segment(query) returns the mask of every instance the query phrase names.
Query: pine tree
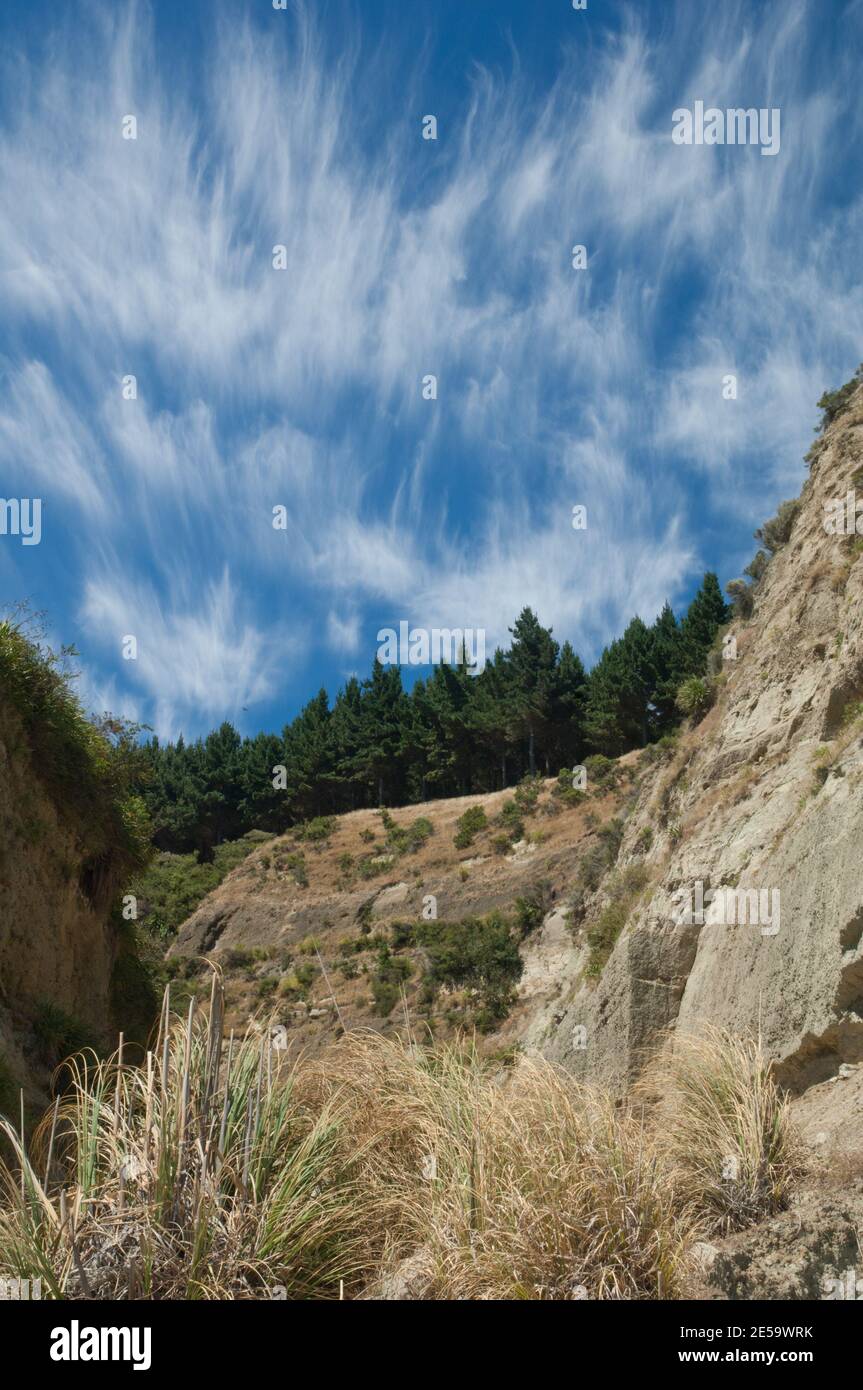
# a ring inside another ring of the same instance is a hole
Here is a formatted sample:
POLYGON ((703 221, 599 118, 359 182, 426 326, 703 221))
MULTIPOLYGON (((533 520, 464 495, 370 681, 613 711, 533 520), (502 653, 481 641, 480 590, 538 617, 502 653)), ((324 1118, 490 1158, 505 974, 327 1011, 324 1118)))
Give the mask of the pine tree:
POLYGON ((559 649, 550 629, 544 629, 531 609, 525 607, 510 632, 513 638, 509 655, 511 717, 515 730, 527 741, 529 774, 534 775, 536 771, 536 741, 547 733, 552 704, 555 668, 559 649))
POLYGON ((243 833, 253 828, 280 833, 290 825, 290 806, 286 790, 274 788, 275 768, 283 764, 284 752, 282 740, 275 734, 260 733, 253 738, 244 740, 241 751, 242 783, 242 796, 239 805, 243 833))
POLYGON ((678 722, 679 715, 675 704, 677 691, 682 681, 688 673, 686 663, 686 644, 671 606, 666 602, 650 631, 652 644, 652 663, 654 671, 654 685, 651 694, 654 730, 657 735, 665 733, 678 722))
POLYGON ((508 768, 513 746, 510 714, 511 692, 510 669, 507 654, 498 648, 480 676, 475 681, 469 716, 470 728, 482 762, 486 789, 504 788, 508 783, 508 768))
POLYGON ((363 683, 361 707, 361 744, 357 759, 360 774, 380 805, 399 803, 405 780, 399 752, 403 742, 403 731, 408 719, 407 700, 402 684, 400 668, 396 665, 385 667, 376 657, 371 678, 363 683))
POLYGON ((304 819, 321 814, 330 808, 329 794, 332 786, 333 756, 330 734, 330 713, 327 692, 322 688, 284 732, 284 760, 287 771, 287 789, 294 819, 304 819))
POLYGON ((573 767, 583 756, 585 711, 588 681, 584 665, 568 641, 562 645, 552 684, 550 718, 549 751, 556 771, 562 766, 573 767))
POLYGON ((717 576, 711 572, 707 572, 699 589, 692 601, 681 624, 681 634, 686 653, 686 674, 702 675, 706 667, 706 657, 720 627, 729 620, 729 608, 723 597, 717 576))
POLYGON ((649 730, 650 699, 655 683, 650 634, 641 618, 635 618, 629 624, 622 638, 612 642, 603 652, 589 679, 586 719, 586 735, 592 748, 609 756, 616 756, 647 742, 649 730))
POLYGON ((360 755, 362 744, 362 694, 360 684, 356 677, 351 677, 337 696, 330 718, 330 733, 332 764, 329 776, 337 806, 343 810, 353 810, 359 805, 366 805, 360 762, 360 755))
POLYGON ((198 846, 199 859, 203 862, 212 858, 213 849, 224 840, 236 838, 241 832, 239 805, 243 795, 240 734, 227 720, 195 748, 192 759, 193 765, 203 785, 200 807, 198 846))

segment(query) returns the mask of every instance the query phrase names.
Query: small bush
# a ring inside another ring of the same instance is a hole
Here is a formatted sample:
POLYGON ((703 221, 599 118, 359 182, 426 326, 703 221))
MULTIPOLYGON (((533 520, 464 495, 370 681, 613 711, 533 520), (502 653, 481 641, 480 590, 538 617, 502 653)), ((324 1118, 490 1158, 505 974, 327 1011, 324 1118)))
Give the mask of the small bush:
POLYGON ((513 798, 522 815, 527 816, 534 811, 542 786, 542 779, 537 775, 532 777, 528 775, 522 779, 514 791, 513 798))
POLYGON ((587 941, 590 948, 590 955, 586 971, 589 976, 598 976, 602 971, 626 923, 637 898, 649 880, 649 875, 645 866, 634 862, 615 875, 608 887, 609 901, 596 922, 587 930, 587 941))
POLYGON ((46 1064, 53 1067, 73 1054, 94 1046, 93 1035, 80 1021, 47 1000, 39 1005, 32 1023, 33 1033, 40 1056, 46 1064))
POLYGON ((480 804, 467 809, 458 819, 456 823, 457 828, 454 840, 455 847, 459 849, 467 848, 473 841, 475 835, 487 829, 488 822, 485 810, 480 804))
POLYGON ((588 790, 593 789, 604 791, 612 789, 618 785, 622 775, 621 770, 616 759, 598 753, 590 755, 584 759, 584 766, 587 773, 588 785, 588 790))
POLYGON ((539 927, 550 909, 553 901, 553 892, 551 883, 547 880, 541 880, 529 888, 525 894, 515 899, 515 921, 522 940, 539 927))
POLYGON ((408 853, 419 850, 434 833, 434 824, 426 817, 419 817, 407 827, 406 833, 407 839, 406 849, 408 853))
POLYGON ((224 959, 226 967, 233 969, 239 969, 246 968, 252 965, 254 958, 251 950, 246 948, 238 947, 229 949, 225 952, 224 959))
POLYGON ((789 539, 801 505, 799 499, 789 499, 781 503, 776 515, 755 532, 755 538, 761 541, 772 554, 781 548, 789 539))
POLYGON ((367 881, 381 874, 388 866, 390 859, 385 859, 385 862, 377 862, 382 856, 367 856, 357 861, 356 866, 357 873, 362 880, 367 881))
POLYGON ((616 861, 622 841, 624 832, 623 822, 618 818, 612 818, 598 830, 598 837, 607 855, 607 861, 609 865, 616 861))
POLYGON ((415 924, 411 922, 394 921, 390 925, 392 944, 395 949, 410 947, 415 944, 415 924))
POLYGON ((484 1011, 484 1028, 505 1018, 514 997, 514 989, 524 970, 517 943, 509 924, 498 912, 484 918, 469 918, 457 923, 420 923, 417 929, 418 942, 425 950, 428 961, 427 977, 432 987, 461 988, 470 991, 474 1016, 479 1008, 484 1011))
POLYGON ((331 816, 318 816, 303 823, 294 830, 294 839, 314 844, 320 844, 329 839, 336 828, 336 818, 331 816))
POLYGON ((287 868, 294 878, 298 886, 303 887, 307 887, 309 882, 305 859, 303 852, 297 852, 289 855, 287 861, 287 868))
POLYGON ((732 601, 733 612, 735 617, 745 620, 749 619, 754 611, 754 596, 751 588, 743 578, 730 580, 726 586, 726 591, 732 601))
POLYGON ((521 812, 515 800, 511 798, 504 803, 499 814, 498 822, 507 832, 511 841, 515 842, 524 838, 525 830, 521 812))
POLYGON ((638 835, 636 842, 636 848, 642 853, 647 853, 652 846, 654 835, 652 828, 648 826, 643 828, 638 835))
POLYGON ((818 427, 818 432, 822 434, 831 423, 846 410, 855 391, 863 379, 863 363, 857 369, 851 379, 833 392, 825 391, 817 403, 819 408, 823 412, 821 421, 818 427))
POLYGON ((399 1000, 403 983, 412 976, 413 968, 411 961, 404 957, 394 957, 385 943, 379 950, 374 971, 371 976, 372 996, 375 1009, 379 1016, 386 1017, 399 1000))
POLYGON ((715 690, 710 682, 701 677, 695 676, 689 676, 680 686, 677 691, 675 701, 678 709, 687 717, 692 717, 697 723, 710 708, 715 696, 715 690))
POLYGON ((609 958, 616 942, 626 923, 628 915, 626 902, 611 902, 601 913, 596 923, 587 930, 587 941, 590 948, 590 955, 586 970, 588 976, 598 976, 609 958))
POLYGON ((567 805, 577 805, 586 799, 587 790, 573 786, 573 770, 568 768, 562 768, 558 774, 557 780, 552 790, 552 796, 567 805))
POLYGON ((750 578, 756 584, 759 582, 765 573, 769 562, 769 557, 765 551, 759 549, 751 562, 744 570, 744 574, 750 578))
POLYGON ((373 912, 375 900, 375 896, 372 896, 361 903, 357 911, 356 920, 360 927, 361 931, 365 934, 371 931, 371 925, 373 918, 373 912))

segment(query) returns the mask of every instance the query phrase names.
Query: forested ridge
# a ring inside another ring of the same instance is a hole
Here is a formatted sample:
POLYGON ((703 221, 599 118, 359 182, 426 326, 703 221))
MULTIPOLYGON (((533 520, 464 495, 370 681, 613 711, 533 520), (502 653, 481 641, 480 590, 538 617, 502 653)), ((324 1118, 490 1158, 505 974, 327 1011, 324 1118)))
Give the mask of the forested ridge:
POLYGON ((155 843, 161 849, 211 855, 213 846, 254 828, 278 832, 311 817, 380 805, 399 805, 433 798, 498 790, 536 771, 550 776, 596 752, 613 757, 661 738, 680 721, 677 694, 685 680, 705 674, 709 653, 730 613, 715 574, 709 573, 680 621, 667 603, 651 627, 636 617, 605 650, 589 674, 568 640, 561 645, 528 607, 512 626, 509 650, 498 649, 480 674, 442 663, 406 693, 399 666, 375 663, 367 680, 349 679, 332 704, 323 688, 282 731, 243 738, 229 722, 197 742, 161 743, 156 737, 145 745, 144 795, 154 823, 155 843))

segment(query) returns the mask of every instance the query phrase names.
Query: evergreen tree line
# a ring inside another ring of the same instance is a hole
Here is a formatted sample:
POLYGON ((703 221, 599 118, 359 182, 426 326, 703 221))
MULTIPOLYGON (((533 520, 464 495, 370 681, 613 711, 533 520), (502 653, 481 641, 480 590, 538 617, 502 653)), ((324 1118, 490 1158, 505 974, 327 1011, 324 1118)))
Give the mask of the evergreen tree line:
POLYGON ((214 846, 254 828, 278 832, 304 820, 370 806, 407 804, 433 798, 498 790, 538 771, 549 776, 579 763, 592 751, 615 756, 658 739, 679 721, 675 694, 686 677, 705 673, 708 652, 729 614, 716 575, 709 572, 683 618, 679 621, 667 603, 651 627, 634 617, 621 637, 607 646, 589 675, 568 640, 561 645, 526 607, 511 629, 510 649, 497 649, 481 674, 471 675, 465 667, 440 665, 406 693, 399 666, 375 662, 368 680, 350 679, 332 704, 323 688, 280 733, 243 738, 229 722, 195 743, 149 741, 144 747, 146 771, 142 791, 153 819, 157 847, 210 857, 214 846))

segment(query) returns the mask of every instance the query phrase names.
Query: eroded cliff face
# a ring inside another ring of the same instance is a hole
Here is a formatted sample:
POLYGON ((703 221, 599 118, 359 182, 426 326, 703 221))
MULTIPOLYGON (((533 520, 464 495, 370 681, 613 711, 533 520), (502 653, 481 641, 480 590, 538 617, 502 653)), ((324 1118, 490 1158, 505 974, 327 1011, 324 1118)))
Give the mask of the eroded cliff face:
POLYGON ((106 885, 101 882, 97 902, 91 901, 85 851, 73 821, 61 817, 43 785, 17 716, 5 704, 0 690, 0 1049, 16 1083, 29 1085, 43 1080, 31 1063, 32 1021, 47 1003, 64 1012, 96 1039, 110 1031, 110 984, 116 949, 115 933, 109 922, 106 885))
POLYGON ((663 1028, 714 1024, 745 1034, 759 1029, 783 1079, 798 1092, 863 1059, 863 661, 863 545, 853 537, 826 533, 824 505, 855 490, 863 501, 863 390, 859 392, 820 442, 789 541, 773 557, 755 592, 755 616, 733 625, 738 654, 723 662, 719 700, 701 724, 684 734, 672 759, 645 774, 621 846, 617 872, 640 860, 651 876, 598 980, 585 978, 586 931, 608 896, 607 880, 592 903, 576 951, 564 964, 562 1006, 537 1012, 524 1038, 581 1075, 622 1088, 638 1069, 663 1028), (760 913, 778 900, 778 918, 734 925, 743 890, 758 890, 760 913), (706 891, 728 890, 700 920, 680 920, 699 882, 706 891), (642 853, 647 830, 653 835, 650 851, 642 853))

